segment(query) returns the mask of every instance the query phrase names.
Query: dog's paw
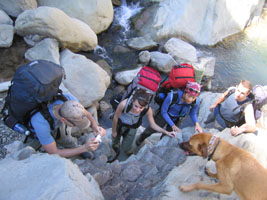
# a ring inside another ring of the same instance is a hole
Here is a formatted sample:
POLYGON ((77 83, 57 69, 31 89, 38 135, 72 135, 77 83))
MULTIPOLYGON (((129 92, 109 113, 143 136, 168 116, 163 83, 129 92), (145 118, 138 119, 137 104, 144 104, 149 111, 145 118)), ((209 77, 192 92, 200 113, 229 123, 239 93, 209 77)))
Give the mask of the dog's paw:
POLYGON ((194 188, 193 189, 192 185, 187 185, 185 186, 179 186, 179 189, 183 192, 189 192, 193 190, 194 188))

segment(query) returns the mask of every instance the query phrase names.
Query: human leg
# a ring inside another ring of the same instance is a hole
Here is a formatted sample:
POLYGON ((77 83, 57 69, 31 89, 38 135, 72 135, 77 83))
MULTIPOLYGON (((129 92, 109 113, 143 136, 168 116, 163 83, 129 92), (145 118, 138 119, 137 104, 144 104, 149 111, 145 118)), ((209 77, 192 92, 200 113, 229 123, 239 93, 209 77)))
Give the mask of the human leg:
MULTIPOLYGON (((149 126, 150 127, 147 127, 143 133, 136 139, 136 145, 138 146, 148 137, 154 133, 155 133, 155 130, 153 129, 149 126)), ((155 123, 161 127, 164 127, 166 124, 166 122, 162 116, 160 112, 155 118, 155 123)))
POLYGON ((59 139, 56 139, 56 142, 62 146, 66 148, 73 148, 78 146, 77 138, 72 137, 71 133, 71 129, 73 128, 69 127, 63 123, 62 124, 59 128, 58 132, 59 136, 59 139))
POLYGON ((136 134, 136 131, 138 130, 134 129, 129 129, 128 131, 123 134, 122 148, 121 146, 121 148, 123 152, 127 155, 129 155, 131 153, 132 145, 133 142, 136 134))

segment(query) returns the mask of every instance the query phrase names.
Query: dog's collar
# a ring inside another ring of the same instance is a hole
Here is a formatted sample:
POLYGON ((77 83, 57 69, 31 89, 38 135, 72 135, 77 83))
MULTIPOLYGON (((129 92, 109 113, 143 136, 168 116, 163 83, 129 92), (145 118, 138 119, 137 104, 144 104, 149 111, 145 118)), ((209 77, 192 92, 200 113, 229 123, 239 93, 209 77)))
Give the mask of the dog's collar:
POLYGON ((218 137, 218 141, 215 147, 214 148, 215 141, 216 143, 217 137, 214 135, 213 135, 210 140, 208 147, 208 161, 211 159, 218 146, 220 142, 220 140, 218 137))

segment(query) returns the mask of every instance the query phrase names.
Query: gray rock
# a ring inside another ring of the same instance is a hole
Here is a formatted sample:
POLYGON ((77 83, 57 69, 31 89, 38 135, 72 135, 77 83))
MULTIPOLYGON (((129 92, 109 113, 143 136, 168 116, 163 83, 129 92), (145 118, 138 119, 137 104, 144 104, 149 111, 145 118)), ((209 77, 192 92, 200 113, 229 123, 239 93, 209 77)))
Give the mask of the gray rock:
POLYGON ((78 167, 69 160, 55 155, 41 154, 35 154, 28 158, 20 161, 11 159, 5 159, 0 161, 0 177, 1 175, 0 184, 1 184, 0 191, 0 199, 7 199, 11 200, 20 199, 31 199, 64 200, 68 199, 79 200, 84 200, 89 198, 93 200, 97 200, 104 199, 99 187, 88 181, 88 180, 81 172, 78 167))
POLYGON ((147 50, 151 49, 155 47, 157 47, 157 43, 152 40, 150 36, 146 36, 144 37, 140 37, 132 38, 127 40, 127 45, 132 48, 138 50, 147 50))
POLYGON ((12 143, 5 146, 4 145, 5 150, 6 148, 7 154, 12 154, 22 149, 23 147, 23 143, 20 141, 16 141, 12 142, 12 143))
POLYGON ((4 24, 0 24, 0 33, 1 31, 0 38, 0 47, 10 47, 12 44, 15 31, 14 27, 12 26, 14 25, 4 24))
POLYGON ((150 55, 149 51, 141 51, 139 54, 139 61, 145 65, 149 65, 148 64, 151 58, 150 55))
POLYGON ((142 175, 142 171, 140 169, 138 165, 132 164, 128 166, 127 167, 127 168, 122 171, 122 176, 126 181, 130 181, 131 182, 136 181, 139 177, 140 176, 142 175))
POLYGON ((33 9, 37 8, 37 1, 35 0, 22 0, 24 1, 18 0, 1 0, 0 3, 0 8, 1 8, 9 15, 13 17, 16 17, 24 11, 26 10, 33 9))
POLYGON ((57 64, 60 64, 59 57, 59 45, 56 39, 46 38, 38 43, 32 48, 28 49, 25 54, 25 58, 29 60, 30 61, 41 59, 46 60, 53 62, 57 64))
MULTIPOLYGON (((0 24, 6 24, 13 25, 13 21, 4 11, 0 9, 0 24)), ((0 4, 1 6, 1 2, 0 4)))
POLYGON ((155 51, 154 52, 150 52, 151 61, 150 65, 153 67, 154 67, 160 71, 165 73, 169 73, 174 65, 177 65, 177 62, 173 59, 171 55, 168 54, 155 51))

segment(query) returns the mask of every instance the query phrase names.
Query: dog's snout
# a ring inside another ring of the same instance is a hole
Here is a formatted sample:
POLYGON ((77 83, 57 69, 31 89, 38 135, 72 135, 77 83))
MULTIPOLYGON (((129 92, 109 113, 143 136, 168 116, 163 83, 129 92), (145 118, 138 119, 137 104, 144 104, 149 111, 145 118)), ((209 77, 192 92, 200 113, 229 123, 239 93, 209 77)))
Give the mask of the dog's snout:
POLYGON ((180 143, 180 148, 184 150, 189 150, 189 145, 190 147, 189 142, 182 142, 184 143, 180 143))

